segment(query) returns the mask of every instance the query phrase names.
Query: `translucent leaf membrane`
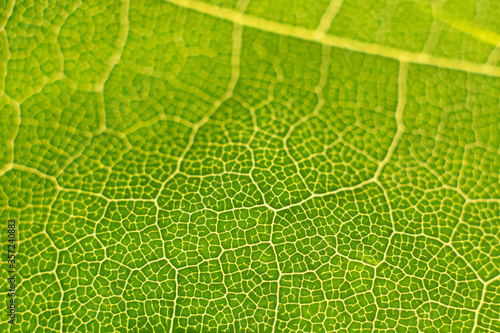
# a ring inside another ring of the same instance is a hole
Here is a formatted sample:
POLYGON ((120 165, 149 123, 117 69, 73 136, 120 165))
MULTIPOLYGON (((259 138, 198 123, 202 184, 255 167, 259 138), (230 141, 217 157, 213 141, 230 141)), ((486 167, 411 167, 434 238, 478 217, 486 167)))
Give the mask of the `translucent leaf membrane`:
MULTIPOLYGON (((0 3, 0 205, 2 248, 7 248, 8 219, 17 219, 16 267, 17 271, 16 325, 9 325, 7 315, 0 318, 1 331, 23 332, 500 332, 500 101, 500 25, 498 5, 495 1, 271 1, 260 0, 34 1, 0 3)), ((1 269, 0 278, 7 280, 7 269, 1 269)))

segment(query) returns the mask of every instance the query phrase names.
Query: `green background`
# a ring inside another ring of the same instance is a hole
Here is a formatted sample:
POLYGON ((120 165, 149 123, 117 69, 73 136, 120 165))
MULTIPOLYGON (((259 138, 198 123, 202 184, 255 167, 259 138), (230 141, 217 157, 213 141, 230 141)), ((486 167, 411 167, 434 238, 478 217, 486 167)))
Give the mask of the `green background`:
POLYGON ((0 331, 22 332, 500 332, 500 50, 500 3, 495 0, 387 1, 232 0, 180 1, 141 0, 7 1, 0 5, 0 206, 2 246, 2 288, 7 289, 7 219, 17 219, 17 325, 9 326, 6 306, 1 311, 0 331))

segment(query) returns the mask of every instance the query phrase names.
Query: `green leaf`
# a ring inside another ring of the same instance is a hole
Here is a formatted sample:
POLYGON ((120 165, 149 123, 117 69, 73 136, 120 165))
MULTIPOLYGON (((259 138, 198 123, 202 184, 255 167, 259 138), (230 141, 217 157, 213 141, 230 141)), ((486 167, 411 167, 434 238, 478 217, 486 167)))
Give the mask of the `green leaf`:
POLYGON ((7 254, 12 232, 7 221, 15 219, 16 324, 9 324, 10 295, 4 292, 0 331, 11 332, 500 332, 500 7, 499 1, 349 0, 132 0, 100 1, 8 0, 0 5, 0 222, 3 291, 10 288, 7 254))

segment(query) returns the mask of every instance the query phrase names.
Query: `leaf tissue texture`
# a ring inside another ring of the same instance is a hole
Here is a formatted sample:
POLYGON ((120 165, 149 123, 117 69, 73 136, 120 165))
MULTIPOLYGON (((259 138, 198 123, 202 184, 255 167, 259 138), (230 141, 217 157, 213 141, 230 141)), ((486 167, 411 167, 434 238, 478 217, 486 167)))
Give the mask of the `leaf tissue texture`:
POLYGON ((0 4, 0 205, 2 311, 0 327, 1 332, 270 332, 500 332, 500 1, 488 0, 2 0, 0 4), (16 324, 9 323, 7 244, 8 219, 16 219, 16 324))

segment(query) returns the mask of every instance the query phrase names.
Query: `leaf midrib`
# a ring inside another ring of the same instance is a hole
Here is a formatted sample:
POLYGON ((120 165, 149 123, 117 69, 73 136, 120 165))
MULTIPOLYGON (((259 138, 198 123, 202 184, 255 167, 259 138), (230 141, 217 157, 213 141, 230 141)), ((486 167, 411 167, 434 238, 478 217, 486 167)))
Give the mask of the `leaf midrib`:
POLYGON ((433 66, 490 76, 500 77, 500 68, 489 64, 482 64, 463 60, 440 57, 424 53, 407 51, 400 49, 351 39, 332 35, 326 35, 318 31, 305 28, 277 22, 244 14, 236 10, 222 7, 196 0, 165 0, 166 2, 207 15, 225 20, 244 27, 252 28, 284 36, 292 37, 308 41, 315 42, 337 48, 394 59, 400 62, 405 62, 417 64, 433 66))

